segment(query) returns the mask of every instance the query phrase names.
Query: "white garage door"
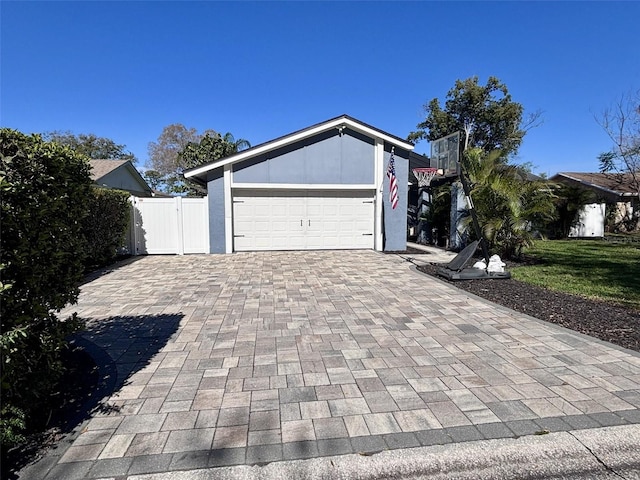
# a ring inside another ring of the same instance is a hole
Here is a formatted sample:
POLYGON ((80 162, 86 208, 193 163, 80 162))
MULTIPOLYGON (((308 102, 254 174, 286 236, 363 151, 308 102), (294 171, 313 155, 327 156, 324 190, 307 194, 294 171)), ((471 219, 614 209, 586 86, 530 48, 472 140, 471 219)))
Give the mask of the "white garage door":
POLYGON ((374 247, 374 216, 373 191, 234 191, 233 203, 234 251, 267 250, 344 249, 368 249, 374 247))

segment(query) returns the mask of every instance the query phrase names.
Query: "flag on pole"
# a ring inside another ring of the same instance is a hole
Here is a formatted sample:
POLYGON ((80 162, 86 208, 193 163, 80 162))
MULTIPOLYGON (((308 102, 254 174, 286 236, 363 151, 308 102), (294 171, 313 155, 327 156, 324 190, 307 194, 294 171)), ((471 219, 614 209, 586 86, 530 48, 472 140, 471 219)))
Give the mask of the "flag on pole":
POLYGON ((389 179, 389 200, 393 209, 397 208, 398 202, 398 186, 395 171, 394 151, 392 147, 389 163, 386 174, 389 179))

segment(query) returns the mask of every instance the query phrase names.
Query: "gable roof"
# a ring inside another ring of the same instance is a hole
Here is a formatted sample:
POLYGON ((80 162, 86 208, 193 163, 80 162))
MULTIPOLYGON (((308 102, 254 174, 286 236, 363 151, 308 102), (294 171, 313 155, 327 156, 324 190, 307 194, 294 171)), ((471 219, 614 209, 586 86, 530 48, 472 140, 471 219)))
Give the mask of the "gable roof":
POLYGON ((91 178, 95 183, 101 178, 115 170, 119 168, 130 160, 109 160, 103 159, 99 160, 95 159, 90 159, 91 171, 91 178))
POLYGON ((393 145, 410 151, 414 148, 413 144, 405 140, 369 125, 345 114, 317 124, 277 138, 242 151, 227 157, 207 163, 203 165, 186 170, 183 173, 186 178, 195 178, 215 169, 242 161, 293 143, 312 136, 334 128, 347 127, 373 138, 379 138, 393 145))
POLYGON ((626 197, 639 195, 633 184, 633 176, 629 173, 593 173, 571 172, 560 172, 551 179, 556 181, 566 179, 592 189, 602 191, 603 193, 626 197))
POLYGON ((111 173, 121 169, 128 171, 133 180, 141 186, 140 191, 152 194, 152 190, 142 176, 134 166, 130 160, 93 159, 88 160, 92 169, 90 175, 94 183, 100 184, 101 179, 111 173))

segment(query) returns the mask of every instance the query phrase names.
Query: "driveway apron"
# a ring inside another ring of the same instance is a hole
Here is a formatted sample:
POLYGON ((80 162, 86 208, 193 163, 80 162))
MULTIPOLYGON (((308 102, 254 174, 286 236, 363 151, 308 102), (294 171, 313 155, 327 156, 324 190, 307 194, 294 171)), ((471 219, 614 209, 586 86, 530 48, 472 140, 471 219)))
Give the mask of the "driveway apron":
POLYGON ((499 307, 415 271, 403 257, 369 251, 251 252, 231 255, 151 256, 138 259, 84 284, 78 304, 61 313, 77 312, 89 322, 83 335, 107 376, 108 392, 88 418, 42 460, 24 470, 21 478, 100 478, 208 467, 249 464, 350 453, 371 453, 383 450, 640 423, 640 358, 638 354, 499 307))

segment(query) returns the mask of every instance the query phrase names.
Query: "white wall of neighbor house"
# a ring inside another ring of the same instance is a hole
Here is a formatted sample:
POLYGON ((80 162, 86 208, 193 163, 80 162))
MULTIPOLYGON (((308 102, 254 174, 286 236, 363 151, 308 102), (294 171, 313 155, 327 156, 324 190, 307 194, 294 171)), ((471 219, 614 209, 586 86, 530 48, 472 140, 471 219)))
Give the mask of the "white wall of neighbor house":
POLYGON ((579 210, 575 224, 570 228, 569 237, 574 238, 593 238, 604 237, 604 231, 606 216, 606 203, 594 203, 585 205, 579 210))
POLYGON ((149 197, 153 193, 149 187, 138 182, 131 173, 124 168, 120 168, 108 173, 96 181, 96 185, 127 191, 136 196, 143 197, 149 197))

